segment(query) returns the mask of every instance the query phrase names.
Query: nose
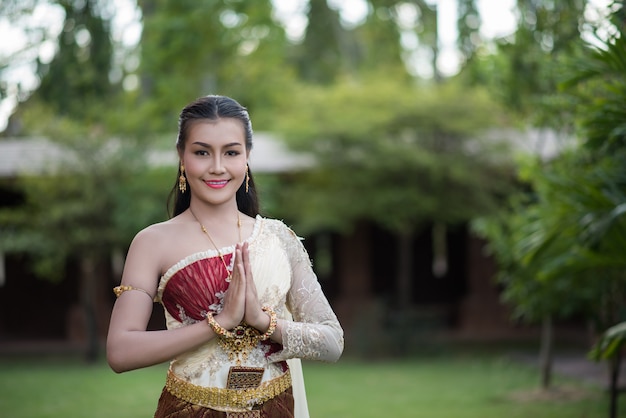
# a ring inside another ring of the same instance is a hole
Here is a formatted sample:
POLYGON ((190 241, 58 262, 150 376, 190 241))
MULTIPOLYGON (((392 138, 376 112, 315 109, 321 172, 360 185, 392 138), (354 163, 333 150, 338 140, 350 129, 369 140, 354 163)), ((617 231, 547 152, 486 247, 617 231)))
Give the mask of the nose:
POLYGON ((217 155, 214 155, 212 163, 210 167, 210 172, 213 174, 220 174, 224 173, 224 168, 222 159, 220 155, 216 154, 217 155))

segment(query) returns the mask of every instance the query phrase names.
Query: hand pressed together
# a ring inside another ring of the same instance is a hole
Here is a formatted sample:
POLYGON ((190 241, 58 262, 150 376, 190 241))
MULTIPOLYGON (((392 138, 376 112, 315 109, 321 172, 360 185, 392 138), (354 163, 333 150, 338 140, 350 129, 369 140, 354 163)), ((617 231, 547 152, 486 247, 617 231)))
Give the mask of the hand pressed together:
POLYGON ((268 315, 263 311, 258 296, 252 273, 249 256, 248 243, 240 243, 236 245, 235 253, 234 268, 230 284, 224 299, 224 307, 221 313, 215 317, 216 321, 223 327, 227 329, 232 329, 243 322, 255 328, 261 332, 265 332, 269 328, 270 319, 268 315))

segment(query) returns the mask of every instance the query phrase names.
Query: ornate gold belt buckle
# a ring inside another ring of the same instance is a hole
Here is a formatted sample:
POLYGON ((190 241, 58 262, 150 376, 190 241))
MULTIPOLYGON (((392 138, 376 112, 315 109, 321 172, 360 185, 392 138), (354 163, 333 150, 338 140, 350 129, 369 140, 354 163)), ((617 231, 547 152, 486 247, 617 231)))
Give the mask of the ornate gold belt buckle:
POLYGON ((233 366, 229 369, 227 384, 227 389, 246 389, 255 388, 259 386, 262 380, 264 369, 263 367, 255 367, 233 366))

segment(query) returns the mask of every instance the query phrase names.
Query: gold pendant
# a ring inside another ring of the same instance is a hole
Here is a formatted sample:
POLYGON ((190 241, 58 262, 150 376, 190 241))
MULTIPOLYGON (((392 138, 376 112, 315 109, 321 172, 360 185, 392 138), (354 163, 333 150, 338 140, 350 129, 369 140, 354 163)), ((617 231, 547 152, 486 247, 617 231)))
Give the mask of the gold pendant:
POLYGON ((260 333, 254 328, 242 323, 232 330, 234 337, 230 338, 226 338, 220 337, 218 341, 220 345, 228 354, 230 361, 236 361, 237 366, 240 366, 242 361, 247 361, 249 352, 260 342, 260 333))

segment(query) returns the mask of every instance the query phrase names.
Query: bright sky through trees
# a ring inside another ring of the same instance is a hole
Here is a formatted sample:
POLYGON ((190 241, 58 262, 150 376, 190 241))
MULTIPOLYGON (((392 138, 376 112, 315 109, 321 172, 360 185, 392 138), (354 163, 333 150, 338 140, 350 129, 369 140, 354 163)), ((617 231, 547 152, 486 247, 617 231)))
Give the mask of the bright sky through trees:
MULTIPOLYGON (((458 70, 458 53, 455 45, 457 33, 456 28, 456 0, 431 0, 430 3, 436 2, 438 7, 440 52, 438 66, 443 75, 454 75, 458 70)), ((514 31, 516 22, 515 9, 516 0, 479 0, 478 5, 482 21, 481 33, 485 39, 492 39, 510 34, 514 31)), ((113 22, 113 34, 115 41, 129 47, 138 43, 141 35, 141 14, 134 0, 113 0, 116 15, 113 22)), ((308 0, 272 0, 276 8, 276 17, 285 27, 289 38, 296 42, 303 36, 307 23, 305 12, 308 0)), ((0 56, 7 56, 16 51, 26 42, 25 33, 16 25, 0 15, 0 56)), ((367 12, 365 0, 330 0, 330 4, 340 11, 342 19, 346 25, 358 25, 364 18, 367 12)), ((403 37, 403 47, 416 50, 408 65, 414 67, 412 72, 416 75, 427 78, 432 76, 429 59, 421 56, 417 47, 419 42, 415 34, 408 31, 403 37)), ((24 90, 29 91, 36 88, 38 81, 33 72, 31 61, 11 68, 6 75, 6 79, 10 85, 20 83, 24 90)), ((41 5, 33 16, 39 25, 48 27, 50 34, 58 34, 61 29, 63 18, 62 12, 59 8, 48 5, 41 5)), ((6 121, 17 102, 15 89, 8 98, 0 102, 0 131, 6 127, 6 121)), ((50 41, 43 44, 38 52, 40 61, 47 62, 53 58, 56 46, 50 41)), ((401 19, 415 19, 415 9, 409 4, 401 13, 401 19)), ((610 0, 595 0, 594 4, 599 8, 606 7, 610 0)))

